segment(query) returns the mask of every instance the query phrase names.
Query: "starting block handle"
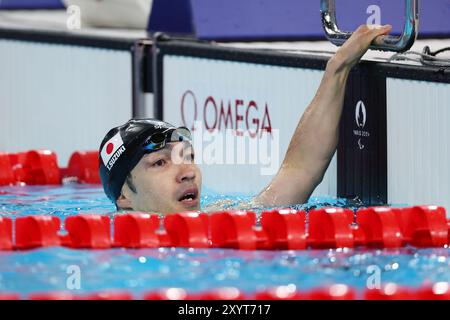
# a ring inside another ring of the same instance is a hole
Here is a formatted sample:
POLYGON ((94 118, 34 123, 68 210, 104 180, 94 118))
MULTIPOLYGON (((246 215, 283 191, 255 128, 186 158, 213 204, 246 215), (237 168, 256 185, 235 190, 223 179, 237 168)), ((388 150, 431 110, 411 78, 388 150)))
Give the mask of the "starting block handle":
MULTIPOLYGON (((405 24, 403 32, 400 36, 379 36, 369 48, 375 50, 401 52, 409 50, 412 46, 417 38, 419 23, 419 0, 405 0, 405 24)), ((329 41, 338 46, 342 46, 351 36, 352 32, 341 31, 337 25, 335 0, 321 0, 321 11, 322 23, 326 36, 329 40, 329 41)))

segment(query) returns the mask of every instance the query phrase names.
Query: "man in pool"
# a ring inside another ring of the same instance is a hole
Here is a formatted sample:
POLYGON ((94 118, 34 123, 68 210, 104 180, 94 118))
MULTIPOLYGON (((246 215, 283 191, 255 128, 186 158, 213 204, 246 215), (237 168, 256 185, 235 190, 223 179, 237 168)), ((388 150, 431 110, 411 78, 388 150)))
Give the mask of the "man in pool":
MULTIPOLYGON (((186 142, 190 142, 190 132, 185 128, 177 128, 165 122, 151 119, 132 120, 125 124, 110 130, 102 141, 100 148, 100 175, 106 195, 115 203, 118 209, 165 213, 200 210, 201 173, 194 161, 193 150, 186 151, 186 142)), ((391 31, 391 26, 387 25, 382 27, 361 26, 327 63, 325 73, 315 96, 301 118, 292 138, 284 159, 277 173, 267 187, 262 190, 253 200, 253 205, 270 206, 285 206, 306 202, 315 188, 320 183, 337 147, 339 130, 339 123, 344 100, 346 82, 351 69, 355 66, 366 52, 369 46, 377 37, 387 34, 391 31)))

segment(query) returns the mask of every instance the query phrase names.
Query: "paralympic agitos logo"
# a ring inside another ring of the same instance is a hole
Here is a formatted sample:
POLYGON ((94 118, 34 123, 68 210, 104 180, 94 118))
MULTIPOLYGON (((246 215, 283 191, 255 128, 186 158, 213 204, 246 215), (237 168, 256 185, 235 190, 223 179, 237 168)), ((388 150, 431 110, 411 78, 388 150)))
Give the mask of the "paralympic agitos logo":
POLYGON ((181 96, 180 105, 180 109, 183 125, 192 130, 196 130, 194 124, 199 121, 203 123, 204 128, 209 131, 230 129, 235 131, 236 136, 243 136, 246 132, 252 138, 260 138, 264 133, 272 135, 272 129, 268 103, 266 102, 259 106, 256 101, 251 99, 247 100, 239 98, 225 99, 211 95, 209 95, 200 100, 193 91, 188 90, 181 96))
POLYGON ((363 101, 361 99, 359 102, 358 100, 355 110, 355 121, 358 128, 353 130, 354 135, 358 137, 358 146, 360 150, 364 149, 366 147, 363 143, 363 138, 367 138, 370 137, 370 133, 366 130, 365 129, 367 118, 367 112, 366 107, 363 101))

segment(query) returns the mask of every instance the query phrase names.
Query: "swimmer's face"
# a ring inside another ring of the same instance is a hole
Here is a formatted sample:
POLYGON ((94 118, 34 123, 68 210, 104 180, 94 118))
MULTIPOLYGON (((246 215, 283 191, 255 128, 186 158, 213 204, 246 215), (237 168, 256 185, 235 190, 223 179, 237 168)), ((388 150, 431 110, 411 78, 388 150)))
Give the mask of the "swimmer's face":
POLYGON ((122 193, 117 202, 118 207, 124 209, 131 209, 137 211, 168 213, 173 213, 187 211, 195 211, 200 210, 201 173, 198 167, 194 162, 194 152, 191 146, 182 142, 177 142, 173 143, 168 143, 164 149, 145 155, 139 162, 131 172, 133 191, 126 182, 122 188, 122 193))

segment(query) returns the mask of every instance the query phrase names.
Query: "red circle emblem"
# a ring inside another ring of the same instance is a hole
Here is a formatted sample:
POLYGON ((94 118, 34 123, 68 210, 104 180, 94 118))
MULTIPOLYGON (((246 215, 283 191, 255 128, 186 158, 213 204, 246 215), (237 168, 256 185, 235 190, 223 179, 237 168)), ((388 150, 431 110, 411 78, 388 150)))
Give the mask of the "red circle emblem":
POLYGON ((110 142, 107 146, 106 148, 106 152, 107 154, 111 154, 111 152, 112 152, 114 148, 114 144, 110 142))

